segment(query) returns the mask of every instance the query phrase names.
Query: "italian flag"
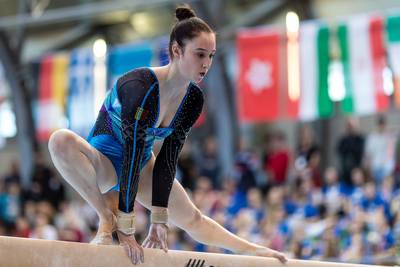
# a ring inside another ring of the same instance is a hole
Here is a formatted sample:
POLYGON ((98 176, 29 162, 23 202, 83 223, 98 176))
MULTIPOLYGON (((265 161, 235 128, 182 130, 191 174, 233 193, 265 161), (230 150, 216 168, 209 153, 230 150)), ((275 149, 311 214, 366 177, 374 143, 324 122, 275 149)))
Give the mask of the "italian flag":
POLYGON ((342 24, 338 27, 338 37, 345 78, 345 82, 346 92, 344 100, 342 102, 342 109, 344 113, 351 114, 365 115, 383 111, 387 109, 389 104, 389 98, 384 94, 383 83, 383 70, 386 66, 383 30, 383 21, 382 17, 374 16, 358 16, 353 18, 346 23, 342 24))
POLYGON ((399 108, 400 104, 400 16, 392 16, 387 18, 387 24, 386 24, 388 47, 388 54, 389 64, 393 72, 394 77, 395 99, 396 104, 399 108))
POLYGON ((299 113, 299 118, 306 121, 329 117, 332 113, 333 109, 333 105, 328 93, 328 70, 330 57, 329 44, 329 30, 326 25, 316 22, 307 22, 301 24, 299 32, 300 69, 300 86, 299 113))

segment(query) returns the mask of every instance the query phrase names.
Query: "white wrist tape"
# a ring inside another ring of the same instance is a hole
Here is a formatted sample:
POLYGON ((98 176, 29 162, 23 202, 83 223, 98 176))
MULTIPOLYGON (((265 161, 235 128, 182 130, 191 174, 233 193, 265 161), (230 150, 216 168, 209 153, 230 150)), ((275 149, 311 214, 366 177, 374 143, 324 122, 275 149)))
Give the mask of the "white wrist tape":
POLYGON ((168 220, 168 210, 166 209, 164 210, 155 212, 151 212, 151 223, 160 223, 167 224, 168 220))
POLYGON ((134 211, 127 213, 120 211, 118 211, 117 224, 117 229, 123 233, 127 235, 131 235, 135 233, 135 216, 134 211))

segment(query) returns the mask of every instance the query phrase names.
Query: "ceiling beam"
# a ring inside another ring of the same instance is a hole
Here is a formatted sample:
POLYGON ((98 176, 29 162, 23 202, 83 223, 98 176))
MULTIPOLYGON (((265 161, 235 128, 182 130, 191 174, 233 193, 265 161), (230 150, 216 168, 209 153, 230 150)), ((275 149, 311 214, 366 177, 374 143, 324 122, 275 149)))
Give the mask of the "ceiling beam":
MULTIPOLYGON (((32 17, 31 14, 20 14, 16 16, 8 16, 0 19, 0 29, 4 29, 8 30, 23 25, 29 28, 45 26, 51 24, 69 22, 92 18, 112 12, 121 11, 137 11, 146 8, 150 8, 168 5, 171 4, 178 4, 182 2, 178 0, 119 0, 121 1, 96 2, 68 7, 48 10, 44 12, 42 16, 38 17, 32 17)), ((198 0, 188 0, 189 4, 198 0)))

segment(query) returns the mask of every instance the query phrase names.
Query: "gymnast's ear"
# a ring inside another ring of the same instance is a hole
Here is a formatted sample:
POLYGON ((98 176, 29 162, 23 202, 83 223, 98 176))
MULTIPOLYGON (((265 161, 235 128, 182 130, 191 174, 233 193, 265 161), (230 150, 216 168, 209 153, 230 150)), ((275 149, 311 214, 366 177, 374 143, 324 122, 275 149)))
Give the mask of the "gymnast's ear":
POLYGON ((172 48, 173 58, 179 58, 183 53, 182 49, 176 41, 172 44, 172 48))

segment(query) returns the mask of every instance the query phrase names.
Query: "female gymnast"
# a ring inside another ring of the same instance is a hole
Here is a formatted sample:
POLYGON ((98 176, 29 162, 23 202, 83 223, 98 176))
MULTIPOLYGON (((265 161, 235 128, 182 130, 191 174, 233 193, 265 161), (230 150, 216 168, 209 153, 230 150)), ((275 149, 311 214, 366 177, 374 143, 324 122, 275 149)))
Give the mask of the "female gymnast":
POLYGON ((229 232, 213 220, 200 212, 194 205, 181 185, 175 178, 177 159, 190 129, 201 113, 203 102, 203 93, 196 84, 203 79, 210 67, 216 51, 216 37, 214 32, 204 21, 197 17, 188 5, 177 7, 175 12, 177 20, 170 35, 169 50, 171 61, 168 65, 162 67, 134 69, 121 77, 106 97, 94 126, 87 140, 66 129, 58 130, 51 135, 49 142, 49 150, 55 166, 64 178, 96 211, 99 217, 99 226, 97 234, 91 243, 98 244, 112 244, 112 233, 116 231, 119 241, 134 265, 144 261, 143 247, 160 248, 167 252, 167 222, 171 222, 185 231, 198 242, 224 248, 237 253, 277 258, 284 263, 287 258, 280 252, 248 242, 229 232), (148 235, 141 246, 135 239, 134 205, 135 199, 151 211, 151 222, 148 235), (164 140, 157 158, 152 151, 154 140, 164 140))

